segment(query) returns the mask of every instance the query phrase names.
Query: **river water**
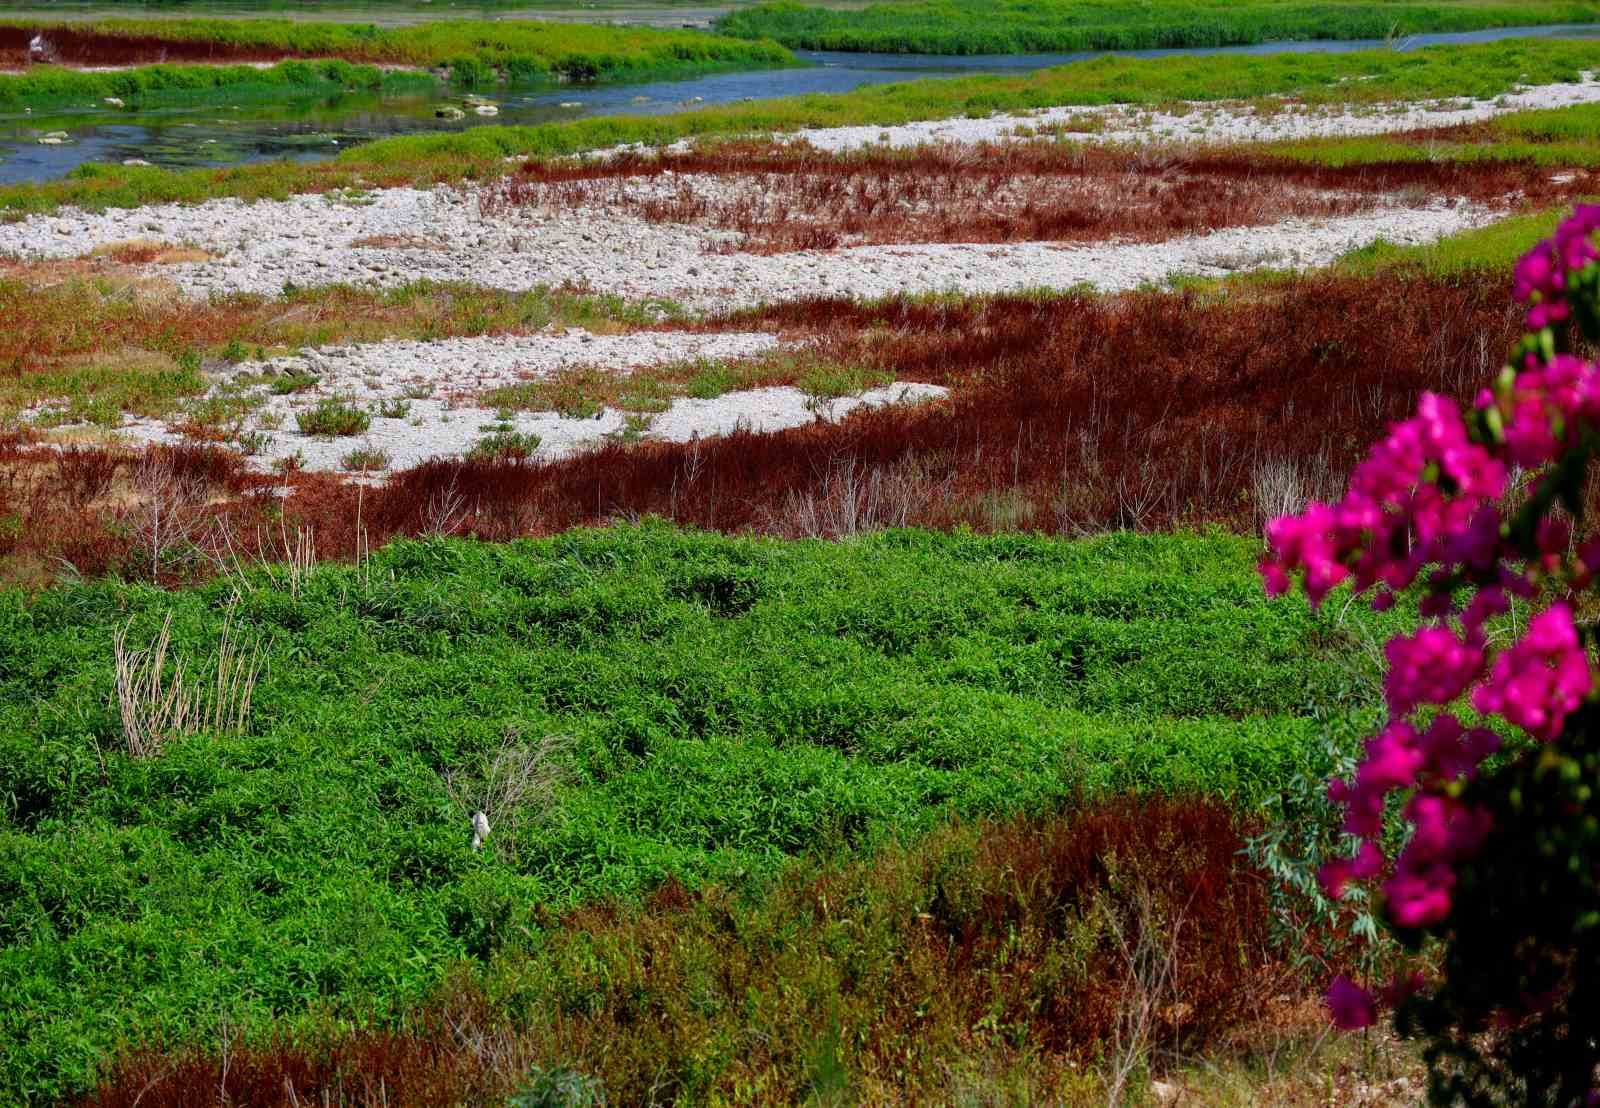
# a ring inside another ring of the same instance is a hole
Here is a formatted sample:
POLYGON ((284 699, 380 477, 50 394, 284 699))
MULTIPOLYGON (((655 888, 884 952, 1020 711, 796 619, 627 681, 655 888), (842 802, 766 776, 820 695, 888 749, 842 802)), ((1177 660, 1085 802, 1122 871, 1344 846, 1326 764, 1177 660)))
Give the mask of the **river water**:
MULTIPOLYGON (((841 92, 867 85, 919 79, 991 73, 1019 73, 1088 59, 1105 53, 967 56, 900 55, 800 52, 804 67, 717 74, 678 80, 633 84, 503 87, 483 91, 500 107, 499 116, 451 121, 435 118, 440 105, 460 102, 460 94, 441 84, 430 93, 396 96, 356 93, 284 102, 239 101, 126 110, 88 104, 33 113, 0 113, 0 183, 38 182, 59 178, 85 162, 116 162, 136 158, 167 167, 221 166, 281 158, 310 159, 330 157, 356 144, 391 135, 457 130, 477 125, 541 123, 602 114, 662 114, 722 103, 813 93, 841 92), (61 145, 40 145, 39 138, 46 131, 65 131, 69 139, 61 145)), ((1139 57, 1346 51, 1387 45, 1380 41, 1344 42, 1314 41, 1232 47, 1108 52, 1139 57)), ((1432 44, 1485 42, 1511 37, 1600 37, 1600 26, 1567 25, 1413 37, 1392 45, 1401 50, 1432 44)))

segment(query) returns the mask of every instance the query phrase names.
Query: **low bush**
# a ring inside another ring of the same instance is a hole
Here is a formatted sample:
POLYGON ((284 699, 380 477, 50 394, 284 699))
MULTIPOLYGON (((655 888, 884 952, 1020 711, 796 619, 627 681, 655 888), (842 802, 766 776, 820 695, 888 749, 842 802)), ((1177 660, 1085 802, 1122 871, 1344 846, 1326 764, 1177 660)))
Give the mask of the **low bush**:
POLYGON ((341 398, 331 397, 322 400, 312 407, 298 412, 296 418, 298 428, 304 435, 335 437, 356 435, 367 431, 371 424, 371 413, 341 398))

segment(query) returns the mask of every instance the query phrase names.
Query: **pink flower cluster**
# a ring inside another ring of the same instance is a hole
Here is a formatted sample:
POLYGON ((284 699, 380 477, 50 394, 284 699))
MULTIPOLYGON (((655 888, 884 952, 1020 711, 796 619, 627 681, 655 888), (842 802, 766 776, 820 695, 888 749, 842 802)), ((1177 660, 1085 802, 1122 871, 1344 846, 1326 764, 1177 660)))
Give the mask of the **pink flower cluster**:
POLYGON ((1472 705, 1482 713, 1499 715, 1539 739, 1549 742, 1557 737, 1566 718, 1592 690, 1593 678, 1568 605, 1558 602, 1531 620, 1523 639, 1497 658, 1490 680, 1476 688, 1472 705))
MULTIPOLYGON (((1348 493, 1338 504, 1312 504, 1300 515, 1271 521, 1262 572, 1269 594, 1283 594, 1298 576, 1314 605, 1344 582, 1385 608, 1428 569, 1420 611, 1431 623, 1387 643, 1385 695, 1391 721, 1369 741, 1353 780, 1331 782, 1330 797, 1345 808, 1345 830, 1359 841, 1355 854, 1325 866, 1321 879, 1328 894, 1339 899, 1352 881, 1378 883, 1389 921, 1404 929, 1434 928, 1449 920, 1458 866, 1475 856, 1492 830, 1487 813, 1460 800, 1459 782, 1471 777, 1501 743, 1489 726, 1467 726, 1449 709, 1464 700, 1484 717, 1495 717, 1543 742, 1558 739, 1568 717, 1594 692, 1594 673, 1566 595, 1600 577, 1600 536, 1574 548, 1570 524, 1555 515, 1506 522, 1500 511, 1514 467, 1539 473, 1581 443, 1588 449, 1600 435, 1600 367, 1556 350, 1559 343, 1548 334, 1519 346, 1523 358, 1480 395, 1469 420, 1446 398, 1424 393, 1415 416, 1395 425, 1352 475, 1348 493), (1508 612, 1513 596, 1543 606, 1517 641, 1498 652, 1490 648, 1489 621, 1508 612), (1382 847, 1385 813, 1397 796, 1411 835, 1392 863, 1382 847)), ((1581 207, 1555 234, 1523 259, 1515 271, 1515 296, 1530 306, 1528 326, 1536 332, 1572 319, 1571 289, 1591 287, 1573 277, 1600 261, 1600 205, 1581 207)), ((1370 1025, 1381 1002, 1393 1003, 1393 989, 1380 997, 1341 977, 1327 995, 1336 1023, 1351 1028, 1370 1025)))
POLYGON ((1521 259, 1515 268, 1513 292, 1518 302, 1531 304, 1526 326, 1533 331, 1564 322, 1571 317, 1566 295, 1569 274, 1582 269, 1600 257, 1593 240, 1594 232, 1600 229, 1600 205, 1579 205, 1571 217, 1560 225, 1552 238, 1540 244, 1521 259))
POLYGON ((1595 426, 1600 418, 1600 376, 1594 364, 1570 355, 1558 354, 1547 363, 1527 365, 1499 393, 1486 389, 1478 396, 1478 409, 1495 411, 1501 421, 1508 460, 1519 466, 1534 467, 1546 463, 1575 444, 1577 430, 1584 425, 1595 426))
POLYGON ((1415 417, 1397 424, 1352 475, 1348 494, 1338 505, 1311 504, 1301 516, 1283 516, 1268 524, 1267 537, 1273 554, 1261 566, 1269 594, 1278 595, 1289 590, 1293 572, 1300 571, 1308 597, 1316 604, 1335 586, 1350 579, 1360 591, 1379 583, 1390 590, 1407 587, 1425 564, 1458 560, 1459 537, 1476 533, 1475 522, 1486 502, 1498 499, 1506 489, 1506 465, 1482 445, 1473 442, 1456 404, 1435 394, 1425 392, 1415 417))

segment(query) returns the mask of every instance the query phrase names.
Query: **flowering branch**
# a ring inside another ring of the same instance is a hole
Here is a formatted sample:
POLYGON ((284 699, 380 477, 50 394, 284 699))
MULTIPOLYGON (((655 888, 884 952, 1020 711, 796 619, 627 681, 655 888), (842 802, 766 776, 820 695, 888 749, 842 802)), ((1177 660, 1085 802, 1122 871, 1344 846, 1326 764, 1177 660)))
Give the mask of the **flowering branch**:
MULTIPOLYGON (((1345 829, 1360 841, 1354 855, 1328 864, 1321 875, 1325 890, 1337 900, 1353 881, 1376 886, 1388 924, 1403 934, 1448 927, 1460 868, 1476 856, 1495 829, 1489 810, 1467 798, 1466 789, 1509 729, 1545 745, 1559 740, 1569 719, 1595 691, 1595 679, 1573 598, 1600 573, 1600 538, 1573 546, 1573 525, 1583 520, 1583 487, 1600 439, 1600 367, 1573 354, 1575 330, 1592 341, 1600 335, 1600 206, 1585 206, 1517 264, 1513 292, 1527 307, 1528 334, 1513 351, 1509 365, 1466 411, 1445 397, 1425 392, 1413 417, 1394 425, 1353 473, 1344 499, 1271 521, 1261 571, 1269 594, 1282 595, 1298 580, 1314 605, 1346 583, 1381 610, 1420 581, 1423 627, 1387 643, 1385 694, 1390 720, 1368 743, 1354 778, 1330 783, 1330 798, 1345 810, 1345 829), (1516 597, 1538 610, 1517 641, 1497 650, 1486 628, 1507 612, 1516 597), (1384 814, 1397 798, 1410 835, 1396 858, 1387 857, 1382 840, 1384 814), (1528 492, 1525 504, 1507 512, 1519 488, 1528 492), (1481 718, 1468 723, 1459 713, 1467 705, 1481 718)), ((1416 977, 1398 981, 1378 996, 1340 977, 1327 997, 1337 1025, 1353 1029, 1373 1023, 1380 1004, 1396 1005, 1422 985, 1416 977)))

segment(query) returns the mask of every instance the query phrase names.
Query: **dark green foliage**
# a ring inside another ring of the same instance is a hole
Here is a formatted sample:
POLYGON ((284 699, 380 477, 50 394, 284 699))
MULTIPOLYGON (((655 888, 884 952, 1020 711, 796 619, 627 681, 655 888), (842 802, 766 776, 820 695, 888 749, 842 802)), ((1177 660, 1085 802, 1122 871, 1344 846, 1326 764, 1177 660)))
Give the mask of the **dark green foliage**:
POLYGON ((793 48, 856 51, 979 54, 1227 46, 1293 39, 1378 40, 1394 35, 1593 21, 1600 16, 1600 6, 1581 0, 1506 3, 1477 0, 1370 0, 1335 4, 1282 0, 1045 0, 902 0, 856 8, 822 8, 784 0, 731 11, 716 22, 724 33, 754 38, 770 38, 793 48))
POLYGON ((1600 711, 1591 706, 1572 719, 1559 743, 1529 751, 1507 767, 1470 785, 1464 798, 1489 810, 1495 827, 1480 855, 1460 867, 1439 989, 1413 999, 1399 1011, 1399 1028, 1428 1037, 1432 1102, 1481 1106, 1515 1103, 1548 1108, 1588 1106, 1600 1059, 1600 743, 1600 711))
POLYGON ((388 1018, 430 994, 453 959, 478 959, 534 941, 541 909, 639 893, 664 881, 763 881, 795 856, 855 850, 957 816, 1039 809, 1081 792, 1190 789, 1256 804, 1318 755, 1310 709, 1344 695, 1353 648, 1333 616, 1261 597, 1251 541, 1222 537, 1112 537, 1086 542, 899 532, 847 544, 740 541, 651 525, 493 547, 457 541, 396 542, 365 569, 322 567, 295 596, 256 576, 236 607, 240 629, 272 644, 245 734, 174 739, 159 757, 136 762, 120 752, 110 645, 114 629, 132 619, 131 643, 146 643, 171 611, 175 652, 200 661, 215 649, 230 586, 222 581, 182 594, 107 583, 0 597, 0 1040, 7 1043, 0 1101, 44 1101, 76 1087, 125 1035, 184 1043, 272 1020, 388 1018), (507 738, 568 735, 556 809, 508 853, 471 851, 466 813, 452 805, 438 774, 475 764, 507 738))

